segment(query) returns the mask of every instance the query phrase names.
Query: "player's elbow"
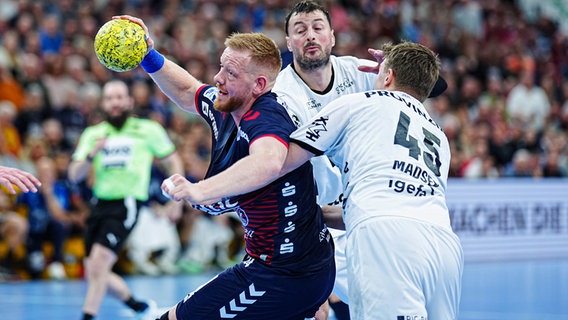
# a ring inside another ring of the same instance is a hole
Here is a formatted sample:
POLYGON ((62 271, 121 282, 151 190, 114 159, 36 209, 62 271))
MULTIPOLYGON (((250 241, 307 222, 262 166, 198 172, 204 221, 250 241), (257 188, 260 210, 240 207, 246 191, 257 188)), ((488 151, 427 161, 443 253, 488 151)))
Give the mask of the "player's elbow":
POLYGON ((70 164, 68 172, 68 180, 73 183, 78 183, 82 181, 85 177, 85 175, 82 175, 80 172, 80 167, 79 169, 77 162, 76 164, 75 162, 70 164))
POLYGON ((275 180, 280 177, 281 171, 282 173, 283 162, 275 157, 266 160, 263 166, 262 175, 264 177, 263 181, 264 180, 267 182, 271 182, 275 180))

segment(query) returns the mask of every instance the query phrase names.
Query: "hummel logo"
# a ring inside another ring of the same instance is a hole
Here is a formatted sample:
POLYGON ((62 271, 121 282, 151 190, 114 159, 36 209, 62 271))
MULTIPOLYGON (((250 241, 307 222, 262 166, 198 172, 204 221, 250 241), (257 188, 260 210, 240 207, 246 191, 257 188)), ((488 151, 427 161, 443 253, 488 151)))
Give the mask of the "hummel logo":
MULTIPOLYGON (((245 305, 250 305, 256 302, 257 299, 248 299, 246 295, 247 289, 239 294, 238 302, 235 298, 230 301, 228 311, 224 305, 220 310, 220 317, 224 319, 228 319, 236 317, 238 312, 244 311, 248 307, 245 305)), ((248 293, 250 297, 259 297, 264 295, 266 291, 256 291, 253 282, 248 289, 248 293)))
POLYGON ((107 240, 109 241, 110 245, 114 247, 118 242, 118 240, 115 235, 111 233, 107 233, 106 236, 107 240))

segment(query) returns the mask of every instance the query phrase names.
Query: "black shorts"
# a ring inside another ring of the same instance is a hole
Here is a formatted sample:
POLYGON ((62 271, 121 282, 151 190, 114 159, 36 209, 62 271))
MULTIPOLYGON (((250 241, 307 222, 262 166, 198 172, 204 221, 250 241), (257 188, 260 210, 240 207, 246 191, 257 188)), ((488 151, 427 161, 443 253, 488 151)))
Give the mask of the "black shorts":
POLYGON ((88 256, 94 243, 100 244, 110 249, 118 255, 132 229, 137 222, 140 208, 142 204, 141 202, 132 197, 116 200, 103 200, 99 199, 92 209, 91 214, 87 221, 87 228, 85 238, 86 254, 88 256))

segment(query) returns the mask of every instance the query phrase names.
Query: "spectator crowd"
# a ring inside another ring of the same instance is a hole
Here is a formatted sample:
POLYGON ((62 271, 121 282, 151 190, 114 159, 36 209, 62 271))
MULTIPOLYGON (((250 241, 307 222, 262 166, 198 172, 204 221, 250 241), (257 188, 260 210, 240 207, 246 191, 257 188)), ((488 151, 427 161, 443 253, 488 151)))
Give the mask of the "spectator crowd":
MULTIPOLYGON (((69 262, 81 259, 81 250, 75 250, 74 260, 65 244, 67 240, 82 233, 91 197, 89 182, 76 186, 68 181, 66 170, 79 136, 86 127, 104 120, 98 108, 102 84, 114 78, 125 80, 133 92, 137 116, 156 120, 167 129, 183 159, 187 177, 194 181, 203 178, 207 167, 211 139, 209 129, 198 119, 180 111, 139 68, 119 74, 106 69, 94 56, 93 41, 97 30, 114 15, 128 14, 142 18, 152 31, 156 49, 186 68, 201 81, 210 83, 217 72, 224 39, 233 32, 262 32, 275 40, 283 53, 287 51, 283 21, 292 3, 286 0, 179 0, 161 1, 141 0, 49 1, 9 0, 0 2, 0 165, 22 168, 39 177, 44 184, 37 195, 2 196, 0 207, 0 256, 3 269, 0 276, 19 268, 26 271, 19 276, 61 278, 80 275, 69 262), (52 248, 46 251, 45 242, 52 248)), ((447 134, 452 150, 450 176, 455 178, 566 177, 568 172, 568 36, 554 19, 541 15, 529 15, 516 0, 322 0, 329 9, 336 36, 335 54, 371 58, 366 48, 380 48, 383 43, 407 40, 424 44, 439 54, 448 88, 444 94, 425 102, 432 116, 447 134)), ((141 220, 175 235, 172 242, 142 241, 133 236, 132 246, 153 243, 149 251, 139 247, 126 257, 134 262, 133 271, 149 274, 199 271, 213 264, 223 265, 238 257, 241 247, 238 221, 229 216, 207 217, 186 206, 182 219, 174 224, 148 217, 141 220)), ((163 177, 157 167, 153 182, 156 195, 148 206, 152 213, 160 211, 159 186, 163 177)), ((138 232, 142 238, 149 233, 138 232)))

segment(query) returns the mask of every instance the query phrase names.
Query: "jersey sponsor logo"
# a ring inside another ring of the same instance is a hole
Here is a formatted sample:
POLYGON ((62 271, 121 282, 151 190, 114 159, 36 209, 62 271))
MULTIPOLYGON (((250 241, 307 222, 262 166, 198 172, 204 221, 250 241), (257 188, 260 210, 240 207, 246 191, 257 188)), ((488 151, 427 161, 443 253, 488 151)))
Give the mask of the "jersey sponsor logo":
POLYGON ((246 143, 250 143, 250 140, 246 132, 242 131, 241 128, 241 127, 238 128, 237 139, 235 140, 240 141, 241 137, 242 138, 248 142, 246 143))
POLYGON ((283 187, 282 190, 282 195, 285 197, 291 196, 295 194, 296 194, 296 186, 294 185, 290 185, 290 183, 286 181, 284 189, 283 187))
POLYGON ((206 101, 202 101, 201 103, 202 107, 202 111, 203 115, 209 119, 211 123, 211 128, 213 135, 213 136, 216 141, 218 140, 219 132, 217 124, 212 110, 210 109, 212 105, 210 102, 206 101))
POLYGON ((400 193, 406 192, 407 193, 415 196, 416 197, 422 197, 428 195, 434 195, 434 188, 420 184, 417 186, 414 184, 400 180, 396 180, 390 179, 389 182, 389 188, 393 189, 395 192, 400 193))
POLYGON ((397 320, 427 320, 427 317, 423 316, 415 315, 398 315, 397 318, 397 320))
POLYGON ((315 141, 320 138, 320 132, 324 132, 327 131, 326 125, 329 119, 329 117, 325 116, 321 116, 321 117, 313 121, 310 126, 309 125, 307 129, 305 135, 307 139, 313 142, 317 142, 315 141))
POLYGON ((249 258, 243 261, 243 263, 245 267, 245 268, 250 266, 254 261, 254 258, 250 257, 249 258))
POLYGON ((132 160, 134 139, 130 138, 122 137, 115 137, 111 138, 108 138, 103 149, 101 151, 102 156, 101 159, 101 163, 104 168, 119 168, 126 167, 132 160))
POLYGON ((307 102, 306 103, 306 108, 309 109, 318 109, 323 106, 322 105, 322 104, 317 102, 314 98, 309 98, 307 102))
POLYGON ((234 209, 235 213, 236 213, 241 221, 242 225, 245 227, 248 225, 249 221, 248 215, 246 213, 242 208, 238 207, 237 207, 235 208, 234 209))
POLYGON ((284 229, 284 233, 289 233, 294 231, 296 227, 296 225, 291 221, 289 221, 287 226, 284 229))
POLYGON ((342 81, 344 82, 339 83, 335 89, 337 94, 341 94, 342 93, 355 84, 355 81, 352 79, 347 78, 342 81))
POLYGON ((296 114, 291 114, 291 116, 290 116, 294 123, 297 129, 298 128, 302 125, 300 124, 302 124, 299 118, 296 114))
POLYGON ((262 297, 267 291, 258 291, 255 287, 253 282, 248 288, 243 291, 235 298, 230 301, 228 305, 225 305, 219 309, 220 318, 225 319, 230 319, 234 318, 249 307, 257 301, 259 297, 262 297))
POLYGON ((330 239, 330 233, 328 231, 327 227, 324 227, 319 233, 319 241, 322 242, 323 240, 327 240, 328 243, 330 239))
POLYGON ((207 98, 208 100, 213 101, 215 100, 217 96, 217 92, 218 92, 216 87, 210 87, 204 91, 203 96, 207 98))
POLYGON ((209 214, 214 215, 218 215, 227 212, 232 211, 238 206, 238 202, 232 203, 230 203, 230 199, 225 199, 227 200, 217 202, 217 203, 212 204, 208 205, 194 205, 193 207, 198 210, 200 210, 209 214))
POLYGON ((246 239, 250 239, 252 238, 254 234, 254 230, 248 229, 249 228, 244 228, 244 238, 246 239))
MULTIPOLYGON (((279 253, 282 254, 290 253, 294 252, 294 243, 288 238, 284 239, 284 243, 280 244, 280 248, 279 253)), ((297 206, 293 201, 289 201, 284 209, 284 214, 285 218, 290 218, 294 216, 298 210, 297 206)), ((297 190, 295 185, 290 184, 290 182, 286 182, 283 187, 281 191, 283 197, 287 197, 295 195, 297 190)), ((296 224, 292 221, 288 221, 283 229, 284 233, 290 234, 296 231, 296 224)))
POLYGON ((294 216, 297 212, 298 210, 298 206, 292 202, 288 202, 288 207, 287 205, 284 209, 284 213, 286 218, 294 216))
POLYGON ((280 254, 293 253, 294 249, 294 243, 289 239, 287 238, 283 241, 286 242, 282 244, 281 243, 279 252, 280 254))
POLYGON ((344 203, 345 201, 344 195, 342 192, 337 199, 332 202, 328 203, 327 205, 333 206, 337 206, 344 203))

